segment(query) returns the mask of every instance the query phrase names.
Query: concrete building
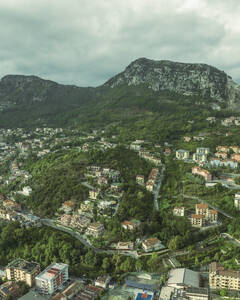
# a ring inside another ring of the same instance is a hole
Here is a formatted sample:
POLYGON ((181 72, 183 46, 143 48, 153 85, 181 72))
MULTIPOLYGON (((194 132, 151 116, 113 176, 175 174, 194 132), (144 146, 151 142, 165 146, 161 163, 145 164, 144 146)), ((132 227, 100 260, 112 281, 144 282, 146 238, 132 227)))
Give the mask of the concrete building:
POLYGON ((211 289, 220 289, 235 290, 240 291, 240 271, 232 270, 225 270, 223 266, 216 262, 214 262, 210 264, 209 275, 209 284, 211 289))
POLYGON ((208 154, 210 153, 210 149, 208 148, 199 147, 196 149, 196 153, 201 154, 209 155, 208 154))
POLYGON ((192 214, 191 217, 191 223, 193 227, 203 227, 205 223, 205 219, 203 215, 192 214))
POLYGON ((100 222, 97 222, 90 224, 86 231, 87 235, 91 235, 97 238, 97 237, 101 236, 104 232, 105 229, 104 228, 103 224, 100 223, 100 222))
POLYGON ((179 289, 183 289, 189 287, 199 288, 200 284, 200 276, 199 272, 196 272, 189 269, 183 268, 176 268, 178 269, 173 269, 169 271, 169 278, 167 284, 167 286, 179 289))
POLYGON ((179 216, 183 217, 185 213, 185 208, 183 207, 175 207, 173 210, 173 215, 175 216, 179 216))
POLYGON ((68 265, 63 263, 54 263, 49 266, 35 278, 36 282, 36 287, 41 293, 46 294, 53 294, 57 289, 61 288, 62 284, 68 280, 68 265))
POLYGON ((208 206, 208 204, 201 203, 197 203, 195 207, 196 213, 198 215, 202 215, 206 218, 208 214, 208 209, 209 211, 208 206))
POLYGON ((166 246, 162 245, 161 241, 157 238, 153 237, 155 238, 149 238, 143 241, 142 243, 142 247, 145 252, 154 251, 161 250, 159 249, 164 249, 165 247, 166 246))
POLYGON ((235 194, 234 205, 238 211, 239 209, 240 211, 240 195, 238 192, 237 194, 235 194))
POLYGON ((189 151, 187 150, 179 149, 181 150, 177 150, 176 153, 176 158, 179 159, 183 160, 188 159, 189 159, 189 151))
POLYGON ((198 163, 205 163, 207 160, 207 155, 203 153, 194 153, 193 156, 193 160, 198 163))
POLYGON ((13 281, 22 281, 26 282, 31 288, 35 283, 35 279, 36 275, 40 273, 40 266, 38 263, 34 262, 29 262, 22 259, 17 259, 8 264, 5 270, 7 279, 13 281))
POLYGON ((212 176, 210 172, 197 166, 194 166, 192 169, 192 174, 197 175, 204 177, 205 181, 210 181, 212 180, 212 176))

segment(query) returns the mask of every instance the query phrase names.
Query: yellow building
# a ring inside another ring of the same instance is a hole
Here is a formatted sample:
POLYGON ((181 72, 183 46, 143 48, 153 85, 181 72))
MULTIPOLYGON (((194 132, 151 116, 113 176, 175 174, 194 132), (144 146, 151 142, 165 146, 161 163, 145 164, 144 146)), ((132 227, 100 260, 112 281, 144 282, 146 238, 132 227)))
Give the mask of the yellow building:
POLYGON ((235 290, 240 291, 240 271, 232 270, 225 270, 223 266, 216 262, 212 262, 210 266, 209 275, 209 282, 210 288, 215 289, 220 289, 235 290))
POLYGON ((35 278, 40 272, 40 266, 38 263, 34 262, 29 262, 22 259, 17 259, 9 263, 5 269, 7 278, 8 280, 17 281, 22 281, 26 282, 31 288, 35 283, 35 278))

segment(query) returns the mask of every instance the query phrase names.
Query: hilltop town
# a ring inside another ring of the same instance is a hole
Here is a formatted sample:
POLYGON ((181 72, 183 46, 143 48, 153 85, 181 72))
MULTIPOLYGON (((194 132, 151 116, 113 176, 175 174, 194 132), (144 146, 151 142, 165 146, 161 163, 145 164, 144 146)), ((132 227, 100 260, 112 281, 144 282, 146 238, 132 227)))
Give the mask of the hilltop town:
MULTIPOLYGON (((201 132, 194 136, 187 135, 180 137, 178 141, 169 140, 158 143, 143 139, 123 141, 116 135, 111 135, 104 129, 85 132, 70 129, 45 127, 28 130, 21 128, 0 130, 0 162, 0 215, 2 237, 5 226, 9 232, 26 232, 53 236, 60 235, 69 236, 72 244, 75 240, 81 245, 84 260, 79 268, 76 259, 70 248, 58 256, 53 248, 48 248, 55 260, 42 260, 39 250, 37 256, 23 254, 22 250, 2 258, 0 298, 10 297, 22 299, 174 299, 219 299, 223 296, 235 297, 239 292, 240 234, 238 227, 238 216, 240 208, 240 146, 231 141, 239 124, 236 118, 229 118, 218 121, 222 129, 216 132, 201 132), (219 135, 225 143, 217 143, 219 135), (85 271, 80 270, 82 266, 87 264, 85 271), (60 195, 58 189, 62 190, 60 195)), ((206 124, 215 124, 216 118, 206 118, 206 124)))

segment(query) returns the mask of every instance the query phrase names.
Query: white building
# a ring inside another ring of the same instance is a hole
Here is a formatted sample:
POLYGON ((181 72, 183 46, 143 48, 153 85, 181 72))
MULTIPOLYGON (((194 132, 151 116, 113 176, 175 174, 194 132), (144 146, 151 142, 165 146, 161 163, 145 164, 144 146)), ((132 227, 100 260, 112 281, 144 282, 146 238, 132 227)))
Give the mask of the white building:
POLYGON ((57 289, 61 288, 62 284, 68 280, 68 265, 63 263, 54 263, 49 266, 35 278, 36 284, 36 288, 41 292, 45 294, 53 294, 57 289))
POLYGON ((179 289, 187 287, 193 287, 198 288, 200 283, 200 274, 197 272, 193 271, 189 269, 183 268, 176 268, 178 269, 174 269, 170 270, 169 274, 169 278, 167 284, 169 287, 173 287, 179 289))
POLYGON ((236 195, 235 193, 234 205, 239 211, 240 209, 240 195, 238 192, 236 195))
POLYGON ((183 217, 185 213, 185 208, 183 207, 175 207, 173 210, 173 215, 175 216, 179 216, 183 217))
POLYGON ((181 150, 177 150, 176 153, 176 158, 179 159, 186 160, 184 159, 189 159, 189 151, 187 150, 179 149, 181 150))

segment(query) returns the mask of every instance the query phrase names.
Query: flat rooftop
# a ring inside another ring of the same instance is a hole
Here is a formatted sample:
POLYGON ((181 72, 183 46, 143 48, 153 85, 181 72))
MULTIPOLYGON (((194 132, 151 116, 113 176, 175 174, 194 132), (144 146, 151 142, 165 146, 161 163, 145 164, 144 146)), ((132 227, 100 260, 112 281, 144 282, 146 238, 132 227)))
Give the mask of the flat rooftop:
POLYGON ((19 258, 20 259, 17 259, 9 263, 6 268, 15 268, 26 271, 30 272, 36 268, 36 267, 41 266, 38 263, 34 262, 29 262, 19 258))
POLYGON ((61 271, 67 267, 68 267, 68 265, 63 263, 53 263, 40 273, 36 278, 37 279, 44 280, 48 280, 54 277, 61 271))

